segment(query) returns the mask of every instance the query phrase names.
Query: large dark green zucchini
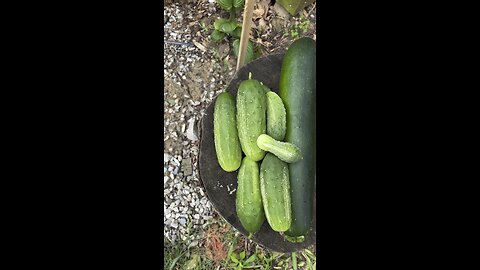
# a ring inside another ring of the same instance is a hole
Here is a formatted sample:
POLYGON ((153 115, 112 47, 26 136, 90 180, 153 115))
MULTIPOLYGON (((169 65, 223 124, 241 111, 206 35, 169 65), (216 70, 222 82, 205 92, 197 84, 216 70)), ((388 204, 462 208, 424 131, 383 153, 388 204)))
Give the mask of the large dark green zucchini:
POLYGON ((237 215, 242 225, 249 233, 253 234, 259 230, 265 219, 262 203, 260 184, 260 176, 258 163, 247 157, 244 157, 238 173, 238 184, 236 194, 236 207, 237 215))
POLYGON ((235 101, 232 95, 227 92, 223 92, 216 99, 214 110, 214 143, 218 161, 222 169, 228 172, 236 171, 240 166, 242 159, 242 152, 238 136, 236 124, 236 120, 235 101))
POLYGON ((282 64, 279 88, 279 94, 283 101, 286 109, 286 116, 287 122, 285 141, 293 144, 300 148, 303 159, 295 163, 289 164, 289 168, 292 209, 292 223, 290 229, 284 233, 292 237, 300 237, 305 236, 311 227, 313 212, 313 192, 316 179, 315 168, 316 130, 316 47, 315 41, 309 38, 301 38, 292 43, 285 55, 282 64))

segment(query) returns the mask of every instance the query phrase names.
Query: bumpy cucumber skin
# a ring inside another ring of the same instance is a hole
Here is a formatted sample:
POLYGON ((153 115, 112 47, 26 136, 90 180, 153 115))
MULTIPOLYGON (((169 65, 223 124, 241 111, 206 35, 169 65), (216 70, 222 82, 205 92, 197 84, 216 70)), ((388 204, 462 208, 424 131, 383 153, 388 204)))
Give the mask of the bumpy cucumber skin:
POLYGON ((266 134, 263 134, 258 137, 257 141, 257 145, 263 150, 271 153, 278 157, 281 160, 288 163, 293 163, 298 162, 302 158, 300 150, 298 147, 290 143, 278 141, 266 134))
POLYGON ((238 136, 236 121, 235 101, 232 95, 227 92, 222 93, 216 98, 214 112, 214 140, 217 157, 217 159, 222 169, 228 172, 236 171, 240 167, 242 159, 242 152, 238 136))
POLYGON ((285 234, 291 236, 305 236, 311 227, 313 216, 313 193, 315 182, 316 118, 316 49, 315 41, 309 38, 302 38, 295 41, 288 49, 284 57, 281 70, 279 88, 279 95, 282 99, 286 108, 287 122, 287 128, 285 141, 293 144, 300 148, 303 159, 295 163, 289 164, 292 206, 292 224, 289 230, 285 234))
POLYGON ((291 210, 290 187, 289 174, 288 165, 279 159, 274 155, 270 153, 267 153, 261 165, 260 172, 260 183, 262 199, 264 209, 266 218, 270 226, 274 231, 283 232, 289 228, 291 224, 291 210))
POLYGON ((242 225, 248 232, 253 233, 257 232, 265 221, 265 217, 263 208, 260 188, 259 169, 258 163, 247 157, 244 157, 238 173, 238 184, 236 192, 236 207, 237 215, 242 225))
POLYGON ((256 142, 259 135, 266 133, 266 97, 262 86, 257 80, 245 80, 240 85, 237 94, 237 121, 238 133, 241 147, 246 156, 247 156, 254 161, 260 161, 265 156, 265 152, 258 147, 256 142))
POLYGON ((285 108, 283 102, 279 96, 275 92, 271 91, 266 93, 267 101, 267 134, 274 138, 275 140, 282 141, 284 140, 286 131, 286 113, 285 108))

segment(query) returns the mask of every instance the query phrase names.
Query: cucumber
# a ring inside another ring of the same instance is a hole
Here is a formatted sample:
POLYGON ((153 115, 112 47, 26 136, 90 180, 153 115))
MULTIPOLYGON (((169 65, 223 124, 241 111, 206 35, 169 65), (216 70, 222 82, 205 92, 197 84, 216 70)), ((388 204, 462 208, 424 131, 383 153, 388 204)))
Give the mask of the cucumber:
POLYGON ((247 157, 244 157, 238 175, 238 184, 236 194, 236 207, 237 215, 242 225, 249 233, 253 234, 259 230, 265 220, 265 217, 262 205, 262 201, 260 189, 259 170, 258 163, 247 157))
POLYGON ((237 94, 237 124, 239 140, 241 145, 241 148, 245 154, 247 156, 254 161, 260 161, 265 156, 265 152, 258 147, 256 142, 259 135, 266 133, 266 97, 262 85, 256 80, 249 79, 242 82, 239 87, 237 94))
POLYGON ((214 110, 214 143, 218 161, 222 169, 228 172, 236 171, 240 167, 242 159, 242 153, 237 131, 236 122, 235 100, 232 95, 227 92, 222 93, 216 98, 214 110))
POLYGON ((260 183, 263 206, 266 218, 270 226, 274 231, 283 232, 289 228, 291 224, 291 211, 290 188, 288 165, 279 159, 274 155, 270 153, 267 153, 261 165, 260 172, 260 183))
POLYGON ((270 88, 265 85, 261 82, 259 83, 261 84, 263 89, 265 93, 266 94, 271 91, 270 88))
POLYGON ((303 159, 295 163, 289 164, 289 174, 291 187, 292 213, 292 223, 290 229, 284 234, 294 237, 298 237, 305 236, 309 230, 311 226, 313 214, 313 192, 316 180, 315 176, 316 122, 316 46, 315 41, 309 38, 301 38, 292 43, 288 49, 283 59, 282 63, 279 86, 279 95, 283 100, 286 110, 287 123, 285 141, 296 145, 301 151, 303 159))
POLYGON ((285 137, 286 129, 286 113, 285 108, 283 102, 279 96, 273 91, 266 92, 267 104, 267 134, 279 141, 283 141, 285 137))
POLYGON ((260 149, 267 151, 273 154, 283 161, 289 163, 294 163, 302 159, 301 153, 299 148, 293 144, 285 142, 281 142, 276 140, 267 134, 263 134, 258 137, 257 141, 257 145, 258 145, 260 149))

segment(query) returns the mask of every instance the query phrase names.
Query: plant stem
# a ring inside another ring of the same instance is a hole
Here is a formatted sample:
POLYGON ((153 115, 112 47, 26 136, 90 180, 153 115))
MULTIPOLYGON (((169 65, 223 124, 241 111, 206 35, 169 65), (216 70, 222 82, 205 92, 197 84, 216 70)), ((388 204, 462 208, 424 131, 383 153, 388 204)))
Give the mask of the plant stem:
POLYGON ((231 10, 230 8, 230 16, 229 20, 232 21, 234 19, 236 14, 235 9, 233 6, 231 10))

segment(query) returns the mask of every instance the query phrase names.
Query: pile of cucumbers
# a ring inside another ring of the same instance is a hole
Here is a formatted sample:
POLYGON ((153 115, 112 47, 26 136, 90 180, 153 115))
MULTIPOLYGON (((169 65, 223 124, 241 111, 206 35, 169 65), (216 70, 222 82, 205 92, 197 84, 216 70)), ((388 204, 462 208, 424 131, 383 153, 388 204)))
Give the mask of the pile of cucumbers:
POLYGON ((220 94, 216 99, 214 111, 214 140, 218 162, 222 169, 228 172, 238 171, 238 184, 236 194, 236 207, 237 215, 243 227, 252 235, 259 230, 266 219, 272 230, 279 232, 290 242, 299 242, 303 241, 311 226, 313 214, 313 194, 315 182, 315 150, 316 126, 315 121, 316 69, 316 42, 309 38, 301 38, 292 43, 282 61, 278 95, 260 82, 250 77, 239 85, 236 98, 227 92, 220 94))

